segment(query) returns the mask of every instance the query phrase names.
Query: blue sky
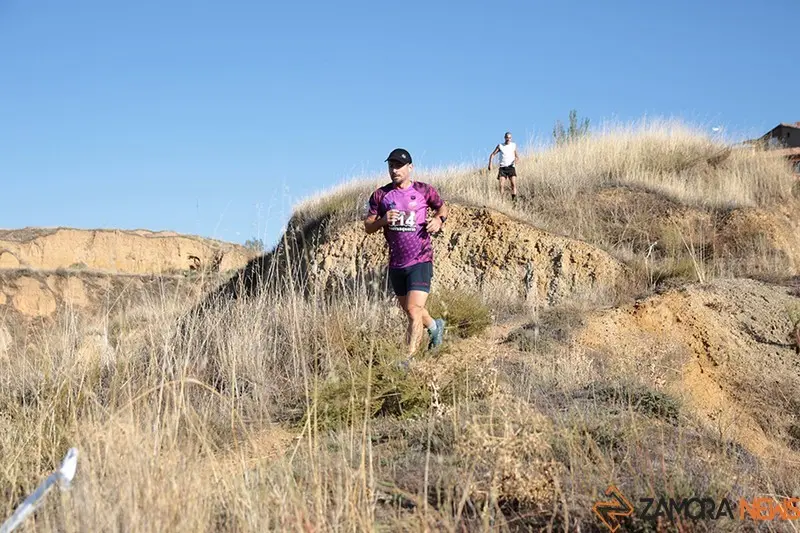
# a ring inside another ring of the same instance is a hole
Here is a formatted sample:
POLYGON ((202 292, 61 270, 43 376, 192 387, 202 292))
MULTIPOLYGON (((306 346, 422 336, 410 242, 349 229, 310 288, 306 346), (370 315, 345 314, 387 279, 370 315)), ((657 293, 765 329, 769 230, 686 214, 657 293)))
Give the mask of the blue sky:
POLYGON ((784 0, 762 3, 728 0, 508 2, 368 1, 304 2, 142 0, 135 2, 88 0, 0 0, 0 227, 51 226, 169 230, 241 242, 258 235, 269 246, 277 239, 295 201, 351 178, 385 172, 385 156, 397 145, 409 149, 419 168, 485 161, 506 130, 512 130, 517 141, 548 137, 556 120, 565 120, 572 107, 591 120, 636 120, 645 116, 674 117, 747 136, 763 133, 779 122, 800 120, 795 30, 800 16, 800 1, 784 0))

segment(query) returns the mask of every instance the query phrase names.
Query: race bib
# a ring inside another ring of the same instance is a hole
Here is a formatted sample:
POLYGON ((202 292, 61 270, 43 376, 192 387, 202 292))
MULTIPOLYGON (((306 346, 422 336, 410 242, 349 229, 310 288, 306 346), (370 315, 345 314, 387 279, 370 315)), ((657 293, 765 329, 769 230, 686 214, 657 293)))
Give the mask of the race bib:
POLYGON ((389 229, 395 231, 407 232, 416 231, 416 211, 401 211, 398 217, 394 221, 389 223, 389 229))

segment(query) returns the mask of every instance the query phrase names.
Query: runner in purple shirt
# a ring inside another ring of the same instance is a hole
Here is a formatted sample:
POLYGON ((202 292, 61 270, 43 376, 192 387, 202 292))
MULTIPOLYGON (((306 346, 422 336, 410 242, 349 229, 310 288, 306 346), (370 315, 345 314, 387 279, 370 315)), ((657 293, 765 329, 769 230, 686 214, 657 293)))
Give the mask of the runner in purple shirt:
POLYGON ((389 248, 389 277, 400 305, 408 316, 407 342, 409 361, 418 347, 423 326, 428 330, 430 338, 429 347, 438 347, 442 342, 445 324, 444 320, 432 318, 425 307, 433 274, 433 252, 430 235, 439 231, 446 220, 448 209, 435 188, 428 184, 410 179, 413 168, 411 156, 406 150, 399 148, 392 151, 387 158, 389 174, 392 182, 374 191, 370 198, 368 215, 364 222, 365 232, 371 234, 382 228, 389 248), (427 215, 429 207, 434 210, 434 216, 428 220, 427 215))

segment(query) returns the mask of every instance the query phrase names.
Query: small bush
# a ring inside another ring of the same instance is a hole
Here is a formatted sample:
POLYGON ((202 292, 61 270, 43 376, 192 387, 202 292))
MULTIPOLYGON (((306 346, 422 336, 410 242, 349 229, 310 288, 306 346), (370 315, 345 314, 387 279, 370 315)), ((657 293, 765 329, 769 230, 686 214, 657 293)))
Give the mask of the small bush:
POLYGON ((389 416, 403 419, 414 417, 426 412, 431 400, 430 392, 426 383, 396 367, 391 360, 373 365, 359 365, 350 376, 341 378, 331 378, 320 385, 316 394, 316 411, 313 415, 313 422, 322 428, 337 428, 360 424, 367 417, 389 416))
POLYGON ((576 397, 587 396, 592 399, 614 406, 631 409, 646 416, 664 420, 673 423, 677 421, 680 410, 677 400, 658 391, 637 385, 617 384, 595 384, 587 386, 577 393, 576 397))
POLYGON ((428 308, 431 315, 435 318, 442 317, 447 321, 447 329, 455 333, 458 337, 467 338, 482 334, 491 324, 492 320, 490 309, 486 306, 479 294, 455 289, 447 289, 433 294, 430 298, 428 308))

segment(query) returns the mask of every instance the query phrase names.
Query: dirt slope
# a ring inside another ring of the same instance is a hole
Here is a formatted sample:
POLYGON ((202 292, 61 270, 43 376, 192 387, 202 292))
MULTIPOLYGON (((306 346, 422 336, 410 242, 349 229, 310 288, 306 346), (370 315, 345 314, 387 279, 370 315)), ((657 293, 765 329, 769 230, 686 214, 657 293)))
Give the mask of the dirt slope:
POLYGON ((254 255, 244 247, 224 242, 166 232, 107 230, 81 230, 64 228, 52 229, 25 229, 19 230, 0 230, 0 269, 30 268, 35 269, 85 268, 91 270, 137 274, 155 274, 182 271, 198 268, 219 271, 226 271, 242 267, 254 255))
POLYGON ((745 279, 721 279, 704 286, 690 286, 651 297, 632 306, 596 313, 577 337, 576 342, 592 349, 598 358, 611 368, 627 367, 651 382, 652 387, 669 389, 680 396, 710 429, 763 457, 770 458, 792 456, 800 460, 800 450, 798 409, 800 402, 800 377, 796 371, 800 362, 789 339, 792 326, 788 310, 800 307, 797 289, 745 279))

